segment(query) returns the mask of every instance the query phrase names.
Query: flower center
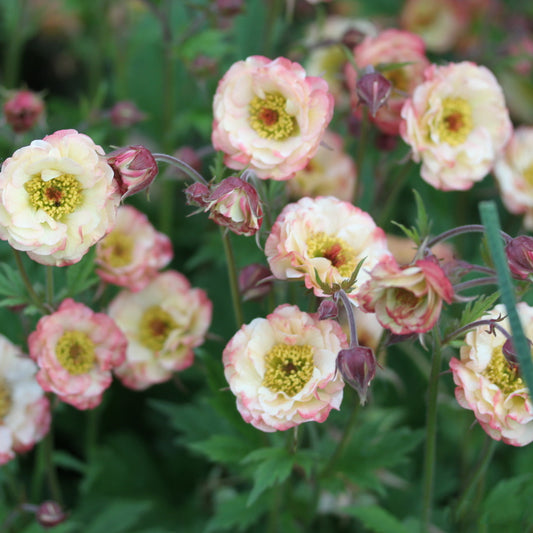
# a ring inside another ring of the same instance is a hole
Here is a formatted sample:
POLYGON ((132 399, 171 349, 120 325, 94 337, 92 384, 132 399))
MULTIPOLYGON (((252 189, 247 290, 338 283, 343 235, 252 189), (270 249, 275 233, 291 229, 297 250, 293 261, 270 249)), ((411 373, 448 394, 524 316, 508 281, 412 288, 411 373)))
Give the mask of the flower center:
POLYGON ((501 348, 494 349, 490 362, 482 374, 486 377, 494 384, 498 386, 503 393, 508 395, 517 390, 525 387, 524 381, 522 379, 519 375, 517 368, 511 367, 504 356, 501 348))
POLYGON ((113 268, 119 268, 128 265, 132 262, 132 253, 134 246, 134 241, 132 237, 120 231, 111 231, 100 243, 100 254, 105 260, 106 264, 113 268))
POLYGON ((390 81, 393 87, 398 90, 404 92, 409 92, 409 78, 404 68, 398 68, 391 70, 386 70, 382 73, 385 78, 390 81))
POLYGON ((395 289, 394 298, 395 302, 401 306, 406 308, 411 309, 419 303, 419 299, 410 291, 402 288, 395 289))
POLYGON ((25 183, 24 187, 29 196, 29 202, 31 206, 37 209, 42 209, 55 220, 59 220, 65 216, 73 212, 82 201, 82 187, 78 180, 72 175, 67 174, 45 181, 38 175, 33 176, 30 180, 25 183))
POLYGON ((462 98, 447 98, 443 100, 443 107, 440 120, 438 123, 438 133, 441 141, 448 143, 452 146, 456 146, 463 143, 473 129, 472 112, 470 104, 462 98))
POLYGON ((66 331, 63 335, 57 342, 55 350, 57 359, 63 368, 73 375, 79 375, 87 373, 92 369, 96 361, 95 346, 93 342, 86 333, 79 331, 66 331))
POLYGON ((308 257, 313 258, 322 257, 327 259, 331 262, 332 266, 336 268, 343 277, 350 277, 356 266, 356 253, 345 241, 334 236, 330 236, 323 232, 315 232, 307 242, 308 257))
POLYGON ((313 352, 313 348, 308 345, 297 345, 277 344, 266 354, 265 359, 266 369, 262 384, 273 392, 284 392, 287 396, 292 397, 302 390, 307 382, 311 379, 314 367, 313 352))
POLYGON ((156 351, 162 350, 169 334, 173 330, 178 326, 170 314, 159 306, 152 306, 145 311, 140 322, 140 340, 142 344, 151 350, 156 351))
POLYGON ((9 387, 7 383, 4 379, 0 378, 0 423, 2 422, 9 412, 11 410, 12 404, 11 388, 9 387))
POLYGON ((299 132, 296 120, 294 116, 288 114, 285 109, 287 100, 280 93, 267 93, 264 100, 257 96, 253 98, 249 106, 249 110, 250 116, 249 120, 252 127, 261 137, 268 139, 279 141, 283 141, 299 132))
POLYGON ((527 183, 531 186, 533 186, 533 164, 531 164, 523 171, 523 175, 527 183))

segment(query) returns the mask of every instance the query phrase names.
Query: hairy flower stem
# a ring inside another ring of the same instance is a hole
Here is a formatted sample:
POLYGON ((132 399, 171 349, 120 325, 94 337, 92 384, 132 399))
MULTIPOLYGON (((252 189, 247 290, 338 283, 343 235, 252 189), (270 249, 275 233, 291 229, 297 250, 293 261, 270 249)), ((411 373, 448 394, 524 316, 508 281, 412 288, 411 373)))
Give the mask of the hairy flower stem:
POLYGON ((206 185, 209 183, 194 169, 189 165, 183 161, 173 156, 167 154, 159 153, 152 153, 155 160, 167 163, 174 166, 183 172, 183 173, 194 181, 206 185))
POLYGON ((432 364, 429 382, 426 419, 426 443, 424 460, 423 483, 422 509, 421 518, 421 533, 427 533, 429 529, 432 505, 435 467, 436 447, 437 398, 442 355, 440 333, 437 325, 433 329, 433 353, 432 364))
MULTIPOLYGON (((484 233, 486 228, 482 225, 473 224, 471 225, 466 225, 453 228, 442 233, 434 237, 426 243, 427 248, 432 248, 436 244, 440 242, 448 239, 455 236, 468 233, 475 233, 473 232, 484 233)), ((500 229, 500 234, 507 244, 512 239, 508 234, 501 230, 500 229)))
POLYGON ((346 312, 350 330, 350 348, 354 347, 359 346, 355 318, 353 311, 353 307, 346 293, 343 289, 341 289, 335 293, 335 300, 340 299, 344 306, 346 312))
POLYGON ((59 503, 61 505, 63 505, 63 501, 62 494, 56 470, 53 459, 54 445, 53 430, 53 426, 51 426, 49 431, 41 443, 44 448, 44 456, 46 467, 47 480, 49 489, 52 499, 59 503))
POLYGON ((468 289, 479 286, 492 284, 497 285, 498 283, 498 278, 495 276, 491 276, 489 277, 479 278, 460 283, 453 286, 455 292, 459 292, 468 289))
POLYGON ((512 336, 510 333, 497 323, 497 319, 485 319, 483 320, 479 320, 466 325, 452 332, 445 337, 442 341, 443 346, 447 344, 452 340, 457 337, 471 330, 479 327, 485 325, 489 326, 490 328, 494 328, 501 332, 506 338, 512 340, 512 336))
POLYGON ((48 314, 50 312, 43 303, 35 291, 31 282, 24 267, 21 256, 20 252, 16 249, 12 248, 17 266, 23 282, 30 297, 36 307, 44 314, 48 314))
POLYGON ((498 442, 487 436, 484 445, 480 458, 466 486, 462 492, 456 506, 455 517, 458 522, 463 518, 471 503, 471 495, 474 489, 482 477, 484 475, 491 460, 498 442))
POLYGON ((238 276, 234 256, 229 233, 225 228, 220 228, 221 236, 224 247, 229 279, 232 302, 235 319, 237 328, 240 328, 244 322, 244 318, 243 313, 240 294, 238 286, 238 276))

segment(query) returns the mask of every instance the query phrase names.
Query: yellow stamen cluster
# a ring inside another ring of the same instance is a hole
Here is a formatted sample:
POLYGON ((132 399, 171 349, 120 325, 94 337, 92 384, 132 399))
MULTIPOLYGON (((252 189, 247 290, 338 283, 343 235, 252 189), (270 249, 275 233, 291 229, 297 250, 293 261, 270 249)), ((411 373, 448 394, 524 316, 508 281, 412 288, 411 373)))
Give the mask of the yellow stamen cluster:
POLYGON ((93 342, 86 333, 79 331, 68 331, 63 334, 61 338, 57 341, 55 351, 57 359, 63 368, 73 375, 79 375, 87 373, 94 367, 96 361, 95 346, 93 342))
POLYGON ((533 164, 532 164, 526 168, 523 172, 523 175, 527 183, 531 186, 533 186, 533 164))
POLYGON ((452 146, 456 146, 464 143, 473 128, 472 111, 470 104, 464 98, 445 98, 443 101, 443 107, 437 127, 440 140, 447 143, 452 146))
POLYGON ((490 362, 482 374, 486 377, 493 383, 498 386, 503 393, 508 395, 517 390, 525 387, 525 383, 519 375, 517 369, 510 366, 505 357, 501 348, 494 349, 490 362))
POLYGON ((152 306, 145 311, 141 319, 139 327, 139 337, 142 344, 151 350, 155 351, 159 351, 163 348, 169 334, 173 330, 177 328, 177 324, 169 313, 159 306, 152 306))
POLYGON ((302 390, 307 382, 311 379, 314 367, 313 352, 313 348, 308 345, 297 345, 277 344, 265 355, 265 362, 266 368, 262 384, 273 392, 284 392, 287 396, 292 397, 302 390))
POLYGON ((82 201, 82 187, 78 180, 73 175, 65 174, 47 181, 43 180, 40 175, 35 175, 23 185, 29 196, 29 204, 36 209, 42 209, 55 220, 60 220, 65 216, 73 212, 79 205, 82 201))
POLYGON ((307 241, 307 251, 310 258, 322 257, 327 259, 331 262, 332 266, 336 268, 343 277, 349 277, 355 269, 357 265, 357 256, 355 251, 343 240, 335 236, 330 236, 323 232, 315 232, 307 241))
POLYGON ((11 390, 7 383, 4 379, 0 378, 0 422, 2 422, 9 412, 11 410, 12 404, 11 390))
POLYGON ((283 141, 292 136, 298 133, 298 126, 295 117, 287 113, 285 108, 287 100, 280 93, 267 93, 264 100, 257 96, 253 98, 249 105, 249 119, 251 127, 262 137, 268 139, 279 141, 283 141))
POLYGON ((384 77, 390 81, 394 89, 404 92, 409 92, 409 79, 406 70, 403 68, 396 68, 398 69, 386 70, 382 73, 384 77))
POLYGON ((105 258, 106 263, 113 268, 119 268, 128 265, 132 262, 134 244, 134 240, 131 236, 117 230, 114 230, 105 237, 100 243, 100 255, 105 258))

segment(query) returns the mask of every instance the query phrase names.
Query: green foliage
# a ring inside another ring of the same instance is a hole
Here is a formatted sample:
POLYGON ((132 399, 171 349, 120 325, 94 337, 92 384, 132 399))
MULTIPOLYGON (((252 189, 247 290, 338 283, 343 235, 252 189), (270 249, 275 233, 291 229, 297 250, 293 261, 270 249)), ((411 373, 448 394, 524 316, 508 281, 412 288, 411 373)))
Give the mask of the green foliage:
POLYGON ((1 295, 0 304, 1 307, 8 307, 22 305, 32 305, 32 300, 30 297, 18 270, 5 263, 0 265, 0 297, 1 295))
POLYGON ((478 320, 488 311, 493 308, 500 297, 500 292, 496 292, 490 295, 481 295, 474 300, 469 301, 465 306, 461 315, 459 327, 464 327, 478 320))
POLYGON ((396 518, 386 510, 378 506, 351 506, 343 509, 343 511, 361 521, 367 529, 375 533, 409 533, 412 531, 406 527, 396 518))
POLYGON ((394 221, 392 222, 401 229, 407 237, 413 241, 417 246, 421 246, 429 235, 431 224, 423 201, 419 193, 415 189, 413 192, 415 199, 417 211, 416 220, 416 225, 408 228, 404 225, 394 221))

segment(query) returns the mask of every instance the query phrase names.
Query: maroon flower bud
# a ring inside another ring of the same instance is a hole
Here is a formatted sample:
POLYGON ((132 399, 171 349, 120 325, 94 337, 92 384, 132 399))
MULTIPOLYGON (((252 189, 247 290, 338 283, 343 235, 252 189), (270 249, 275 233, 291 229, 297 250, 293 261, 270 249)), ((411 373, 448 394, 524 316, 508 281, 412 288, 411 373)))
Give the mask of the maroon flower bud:
POLYGON ((508 242, 505 248, 505 252, 507 257, 509 267, 513 277, 519 279, 527 279, 533 272, 533 237, 523 235, 515 238, 508 242))
POLYGON ((518 356, 514 348, 513 340, 509 337, 504 343, 502 347, 502 352, 504 356, 508 363, 513 369, 518 367, 519 363, 518 362, 518 356))
POLYGON ((120 101, 113 106, 109 112, 109 116, 112 124, 116 127, 121 128, 127 128, 145 119, 146 115, 138 109, 134 102, 128 101, 120 101))
POLYGON ((189 65, 192 74, 197 78, 207 78, 215 75, 218 65, 217 60, 204 54, 199 54, 201 55, 196 56, 189 65))
POLYGON ((346 383, 356 390, 359 396, 362 406, 366 401, 367 393, 370 384, 375 375, 377 363, 373 352, 370 348, 363 346, 355 346, 340 351, 337 357, 337 368, 346 383))
POLYGON ((209 210, 209 218, 219 225, 227 227, 236 234, 250 236, 255 234, 261 226, 263 214, 258 194, 254 187, 245 181, 235 176, 231 176, 223 180, 216 186, 207 200, 208 204, 206 210, 209 210))
POLYGON ((67 518, 67 514, 63 511, 61 507, 57 502, 53 501, 44 501, 38 508, 35 515, 38 523, 43 527, 50 528, 60 524, 67 518))
POLYGON ((361 43, 364 38, 365 38, 365 34, 355 28, 350 28, 342 35, 341 43, 345 46, 350 50, 351 50, 361 43))
POLYGON ((367 105, 372 116, 375 117, 376 113, 386 102, 390 95, 392 88, 392 83, 379 72, 375 71, 364 74, 357 82, 356 87, 356 92, 361 102, 367 105))
POLYGON ((218 10, 221 15, 226 16, 234 16, 240 13, 244 6, 244 0, 216 0, 216 5, 218 10))
POLYGON ((318 316, 319 320, 332 319, 338 317, 338 310, 337 305, 334 301, 330 300, 322 300, 319 306, 318 311, 318 316))
POLYGON ((257 300, 265 296, 272 289, 272 275, 270 269, 263 265, 256 263, 244 267, 240 272, 238 279, 239 289, 243 297, 243 301, 253 300, 257 300))
POLYGON ((12 95, 4 104, 3 108, 6 120, 15 133, 22 133, 27 131, 34 127, 43 114, 45 108, 43 100, 38 94, 28 90, 22 90, 11 93, 12 95))
POLYGON ((191 185, 185 189, 186 200, 188 205, 192 205, 197 206, 204 208, 208 205, 208 199, 210 194, 210 190, 208 186, 202 183, 196 182, 191 185))
POLYGON ((150 151, 141 145, 135 145, 118 149, 106 155, 109 166, 113 168, 118 185, 123 199, 149 187, 155 178, 158 172, 158 167, 156 162, 150 151))

